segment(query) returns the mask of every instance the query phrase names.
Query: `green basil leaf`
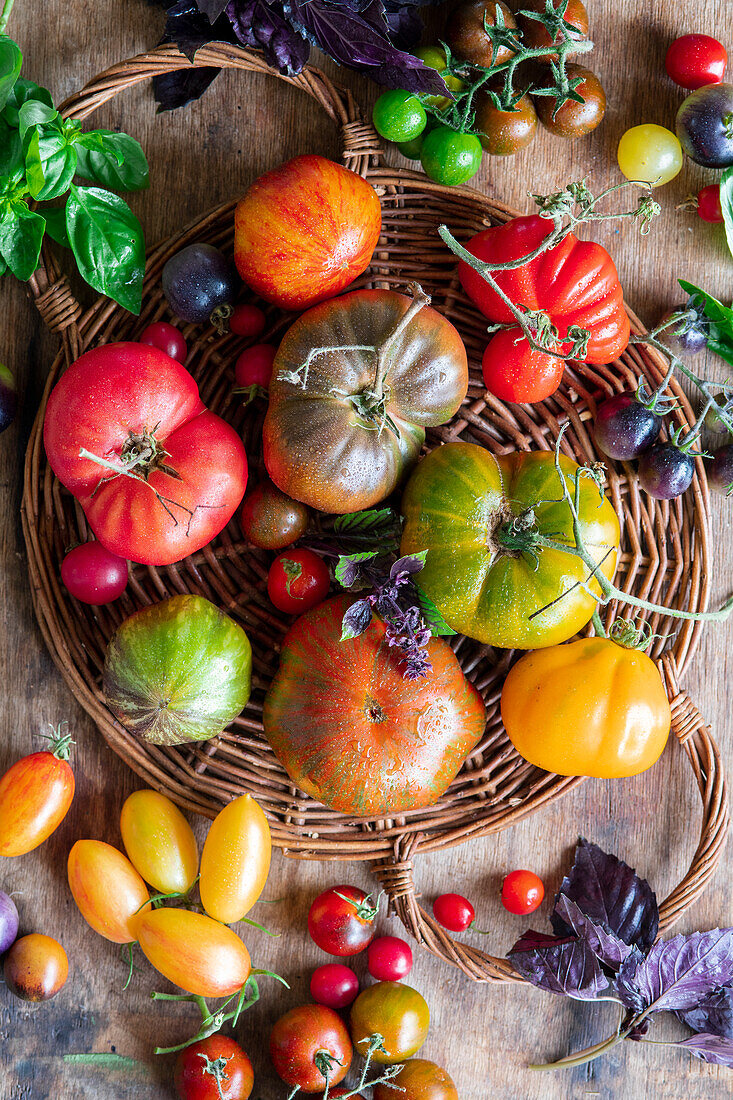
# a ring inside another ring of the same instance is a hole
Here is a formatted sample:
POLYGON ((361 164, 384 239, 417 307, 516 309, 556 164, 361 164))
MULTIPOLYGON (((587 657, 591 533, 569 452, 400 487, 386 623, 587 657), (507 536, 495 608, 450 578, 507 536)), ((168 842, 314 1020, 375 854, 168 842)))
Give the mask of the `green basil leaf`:
POLYGON ((4 275, 9 271, 8 266, 5 260, 0 255, 0 276, 4 275))
POLYGON ((99 188, 80 188, 72 183, 66 210, 66 225, 69 241, 82 277, 94 288, 110 297, 132 313, 140 314, 145 257, 143 232, 139 222, 125 202, 120 197, 99 188))
POLYGON ((23 58, 22 52, 16 43, 6 35, 0 35, 0 110, 4 107, 20 74, 23 58))
POLYGON ((439 610, 434 603, 413 579, 413 583, 417 591, 418 599, 425 623, 430 627, 431 631, 434 636, 449 636, 457 633, 447 623, 439 610))
POLYGON ((53 109, 53 102, 50 92, 46 89, 31 81, 23 78, 19 78, 12 89, 5 106, 4 115, 12 127, 19 128, 19 111, 24 103, 33 100, 43 103, 53 109))
POLYGON ((75 175, 77 164, 77 152, 75 147, 67 142, 66 138, 50 128, 38 126, 32 131, 28 141, 25 155, 26 175, 30 192, 33 198, 40 200, 52 199, 66 193, 75 175))
POLYGON ((39 100, 33 99, 25 101, 20 107, 18 113, 19 119, 19 127, 21 139, 25 140, 27 132, 34 126, 47 126, 52 123, 57 131, 61 133, 61 116, 54 108, 39 100))
POLYGON ((726 341, 720 341, 713 338, 708 338, 707 344, 708 348, 731 365, 733 365, 733 343, 726 341))
POLYGON ((691 283, 685 280, 679 279, 679 284, 690 296, 699 298, 705 314, 709 319, 724 329, 733 340, 733 309, 726 306, 712 295, 691 283))
POLYGON ((66 228, 66 210, 64 205, 60 207, 50 207, 44 208, 43 215, 46 221, 46 231, 49 237, 61 246, 69 248, 71 247, 66 228))
POLYGON ((77 144, 78 154, 78 173, 85 178, 117 190, 130 191, 144 189, 149 186, 149 174, 147 161, 142 148, 138 142, 127 134, 108 131, 93 131, 80 137, 77 144))
POLYGON ((729 251, 733 257, 733 167, 729 167, 721 174, 719 187, 720 201, 724 223, 727 245, 729 251))
POLYGON ((24 162, 19 132, 7 122, 4 117, 0 116, 0 177, 11 177, 15 172, 24 170, 24 162))
POLYGON ((40 215, 30 210, 25 202, 17 202, 7 206, 0 221, 0 254, 14 275, 23 281, 27 281, 37 268, 45 227, 45 219, 40 215))

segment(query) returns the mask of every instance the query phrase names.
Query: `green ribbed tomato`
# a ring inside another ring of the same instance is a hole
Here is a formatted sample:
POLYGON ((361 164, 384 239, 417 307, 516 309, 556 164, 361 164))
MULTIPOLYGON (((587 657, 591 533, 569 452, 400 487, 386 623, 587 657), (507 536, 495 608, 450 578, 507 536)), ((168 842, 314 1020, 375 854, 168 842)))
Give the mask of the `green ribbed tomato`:
MULTIPOLYGON (((578 583, 587 580, 588 570, 580 558, 559 549, 536 546, 530 551, 515 548, 527 528, 554 541, 574 547, 571 511, 561 498, 561 490, 552 452, 517 452, 498 457, 476 444, 457 442, 435 449, 418 465, 407 485, 401 502, 405 521, 401 546, 402 555, 428 550, 426 564, 419 576, 420 584, 453 629, 477 640, 501 648, 539 649, 567 640, 589 622, 597 603, 578 583)), ((612 578, 616 566, 620 535, 618 519, 612 506, 589 477, 580 479, 580 528, 588 551, 606 577, 612 578)), ((561 455, 561 466, 568 487, 577 464, 561 455)))

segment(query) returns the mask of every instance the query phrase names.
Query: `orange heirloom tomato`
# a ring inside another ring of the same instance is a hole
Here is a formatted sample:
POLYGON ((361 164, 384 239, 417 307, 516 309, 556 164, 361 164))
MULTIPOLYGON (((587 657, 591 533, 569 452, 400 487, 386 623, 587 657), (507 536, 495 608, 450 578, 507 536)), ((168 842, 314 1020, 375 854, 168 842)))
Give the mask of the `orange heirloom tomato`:
POLYGON ((132 920, 149 899, 149 893, 143 880, 127 858, 117 849, 103 841, 91 840, 78 840, 71 849, 68 859, 68 881, 74 899, 83 917, 96 932, 115 943, 128 943, 137 939, 132 920))
POLYGON ((128 797, 121 810, 120 827, 123 841, 128 857, 141 876, 160 893, 187 892, 195 881, 198 868, 198 849, 193 830, 179 809, 170 799, 150 788, 134 792, 128 797))
POLYGON ((670 730, 671 709, 657 666, 646 654, 605 638, 591 638, 527 653, 512 667, 505 681, 501 698, 501 713, 508 736, 519 753, 532 764, 558 774, 611 778, 635 775, 648 769, 662 753, 670 730))
POLYGON ((203 848, 199 888, 203 907, 210 917, 225 924, 233 923, 245 916, 260 896, 267 880, 271 857, 271 835, 266 817, 257 803, 248 793, 231 802, 221 810, 211 825, 203 848))
POLYGON ((4 967, 5 982, 12 993, 21 999, 33 1002, 45 1001, 56 995, 63 987, 67 979, 69 966, 66 952, 60 943, 51 937, 33 932, 15 941, 5 958, 4 967))
POLYGON ((50 750, 31 754, 17 761, 0 779, 0 855, 8 857, 22 855, 36 848, 52 834, 64 818, 72 802, 75 786, 74 776, 68 761, 71 737, 58 734, 51 742, 50 750))
POLYGON ((135 921, 136 933, 141 949, 152 966, 167 979, 188 993, 213 998, 229 996, 241 989, 250 974, 250 956, 242 940, 230 929, 205 915, 178 908, 162 908, 141 913, 135 921))

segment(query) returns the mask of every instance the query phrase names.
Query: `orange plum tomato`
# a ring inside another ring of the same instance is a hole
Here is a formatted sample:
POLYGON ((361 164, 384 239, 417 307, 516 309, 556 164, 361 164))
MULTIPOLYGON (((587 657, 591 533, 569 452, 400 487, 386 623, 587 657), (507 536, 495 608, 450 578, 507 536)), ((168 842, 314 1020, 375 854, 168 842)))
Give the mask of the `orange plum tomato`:
POLYGON ((86 921, 98 934, 113 942, 123 944, 135 941, 138 937, 134 926, 136 915, 149 902, 149 893, 143 880, 128 859, 116 848, 100 840, 87 839, 76 841, 69 854, 67 868, 69 887, 79 910, 86 921))
POLYGON ((23 1000, 34 1002, 45 1001, 55 996, 65 984, 68 974, 68 959, 64 948, 54 939, 45 935, 33 933, 16 940, 7 954, 4 964, 4 976, 6 984, 13 994, 23 1000))
POLYGON ((74 774, 67 760, 71 738, 59 734, 51 742, 50 750, 31 754, 16 761, 0 779, 0 855, 6 857, 23 855, 39 846, 54 832, 64 818, 73 800, 75 785, 74 774))
POLYGON ((144 789, 132 793, 123 804, 120 819, 120 828, 125 849, 132 864, 145 881, 160 893, 186 893, 192 886, 196 878, 198 867, 198 848, 192 828, 177 806, 168 798, 154 790, 144 789))
POLYGON ((207 916, 187 910, 166 907, 142 912, 134 922, 136 935, 143 953, 154 968, 166 978, 186 992, 204 997, 228 997, 239 991, 246 982, 250 972, 250 957, 244 943, 232 930, 207 916))
POLYGON ((211 824, 203 847, 199 887, 202 905, 209 916, 225 924, 235 923, 245 916, 261 895, 269 872, 271 856, 271 838, 269 825, 261 808, 249 794, 244 794, 224 807, 211 824))

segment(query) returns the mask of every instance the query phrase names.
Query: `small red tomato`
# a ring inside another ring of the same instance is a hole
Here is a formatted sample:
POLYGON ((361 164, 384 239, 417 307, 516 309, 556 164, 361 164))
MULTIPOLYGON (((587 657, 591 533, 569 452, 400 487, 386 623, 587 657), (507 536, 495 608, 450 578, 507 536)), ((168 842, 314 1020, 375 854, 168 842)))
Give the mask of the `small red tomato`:
POLYGON ((483 377, 487 390, 501 400, 516 403, 534 403, 544 400, 555 392, 560 384, 565 366, 563 359, 531 348, 518 326, 497 331, 487 346, 482 361, 483 377))
POLYGON ((692 90, 722 81, 727 62, 727 53, 723 45, 713 37, 702 34, 688 34, 675 39, 668 49, 665 59, 665 68, 670 78, 681 87, 692 90))
POLYGON ((124 591, 128 582, 128 564, 126 560, 112 553, 95 540, 74 547, 65 557, 61 565, 61 579, 71 595, 81 602, 94 606, 106 604, 118 598, 124 591))
POLYGON ((269 569, 267 585, 269 597, 274 606, 280 611, 292 614, 300 614, 314 607, 325 599, 330 587, 330 578, 328 567, 320 556, 308 549, 294 549, 277 556, 269 569))
POLYGON ((338 885, 322 893, 313 901, 308 914, 308 932, 318 947, 330 954, 342 957, 354 955, 364 950, 374 938, 376 930, 373 924, 379 909, 371 903, 371 896, 358 888, 346 885, 338 885))
POLYGON ((344 965, 335 963, 321 966, 314 970, 310 983, 310 992, 315 1002, 336 1009, 341 1009, 351 1004, 358 994, 359 988, 359 981, 354 971, 344 965))
POLYGON ((4 976, 6 984, 12 993, 21 999, 34 1002, 45 1001, 56 995, 65 984, 68 974, 68 958, 63 948, 54 938, 34 933, 16 940, 7 954, 4 965, 4 976))
POLYGON ((249 1058, 240 1045, 230 1038, 218 1033, 182 1049, 177 1057, 174 1072, 174 1084, 180 1100, 248 1100, 252 1091, 254 1080, 253 1068, 249 1058))
POLYGON ((342 1020, 331 1008, 319 1005, 303 1005, 290 1010, 274 1024, 270 1037, 270 1053, 274 1068, 280 1078, 291 1087, 298 1086, 305 1094, 323 1091, 327 1080, 329 1085, 340 1083, 348 1072, 352 1060, 353 1050, 349 1035, 342 1020))
POLYGON ((259 307, 249 304, 235 305, 229 320, 229 328, 233 334, 250 339, 255 339, 263 332, 266 324, 266 318, 264 313, 259 307))
POLYGON ((702 188, 697 195, 697 211, 700 218, 704 221, 710 223, 721 223, 724 221, 720 198, 720 189, 719 184, 711 184, 702 188))
POLYGON ((238 358, 235 364, 235 379, 238 387, 247 387, 256 385, 268 390, 272 373, 272 369, 277 349, 273 345, 263 344, 258 344, 244 350, 238 358))
POLYGON ((146 327, 137 342, 157 348, 167 355, 181 364, 185 363, 187 356, 187 343, 177 328, 166 322, 155 322, 146 327))
POLYGON ((413 966, 413 955, 410 946, 402 939, 392 936, 383 936, 373 940, 367 951, 367 964, 369 972, 377 981, 400 981, 407 976, 413 966))
POLYGON ((55 737, 50 739, 50 750, 29 755, 17 761, 0 779, 0 856, 22 856, 39 846, 54 832, 66 815, 73 799, 75 786, 74 774, 68 761, 72 739, 55 730, 55 737))
POLYGON ((433 903, 433 914, 438 923, 448 930, 454 932, 462 932, 467 930, 475 920, 475 909, 468 899, 456 893, 447 893, 437 897, 433 903))
POLYGON ((510 912, 516 915, 524 915, 534 912, 542 903, 544 896, 544 884, 538 876, 529 870, 520 869, 512 872, 506 876, 502 884, 501 899, 503 906, 510 912))

